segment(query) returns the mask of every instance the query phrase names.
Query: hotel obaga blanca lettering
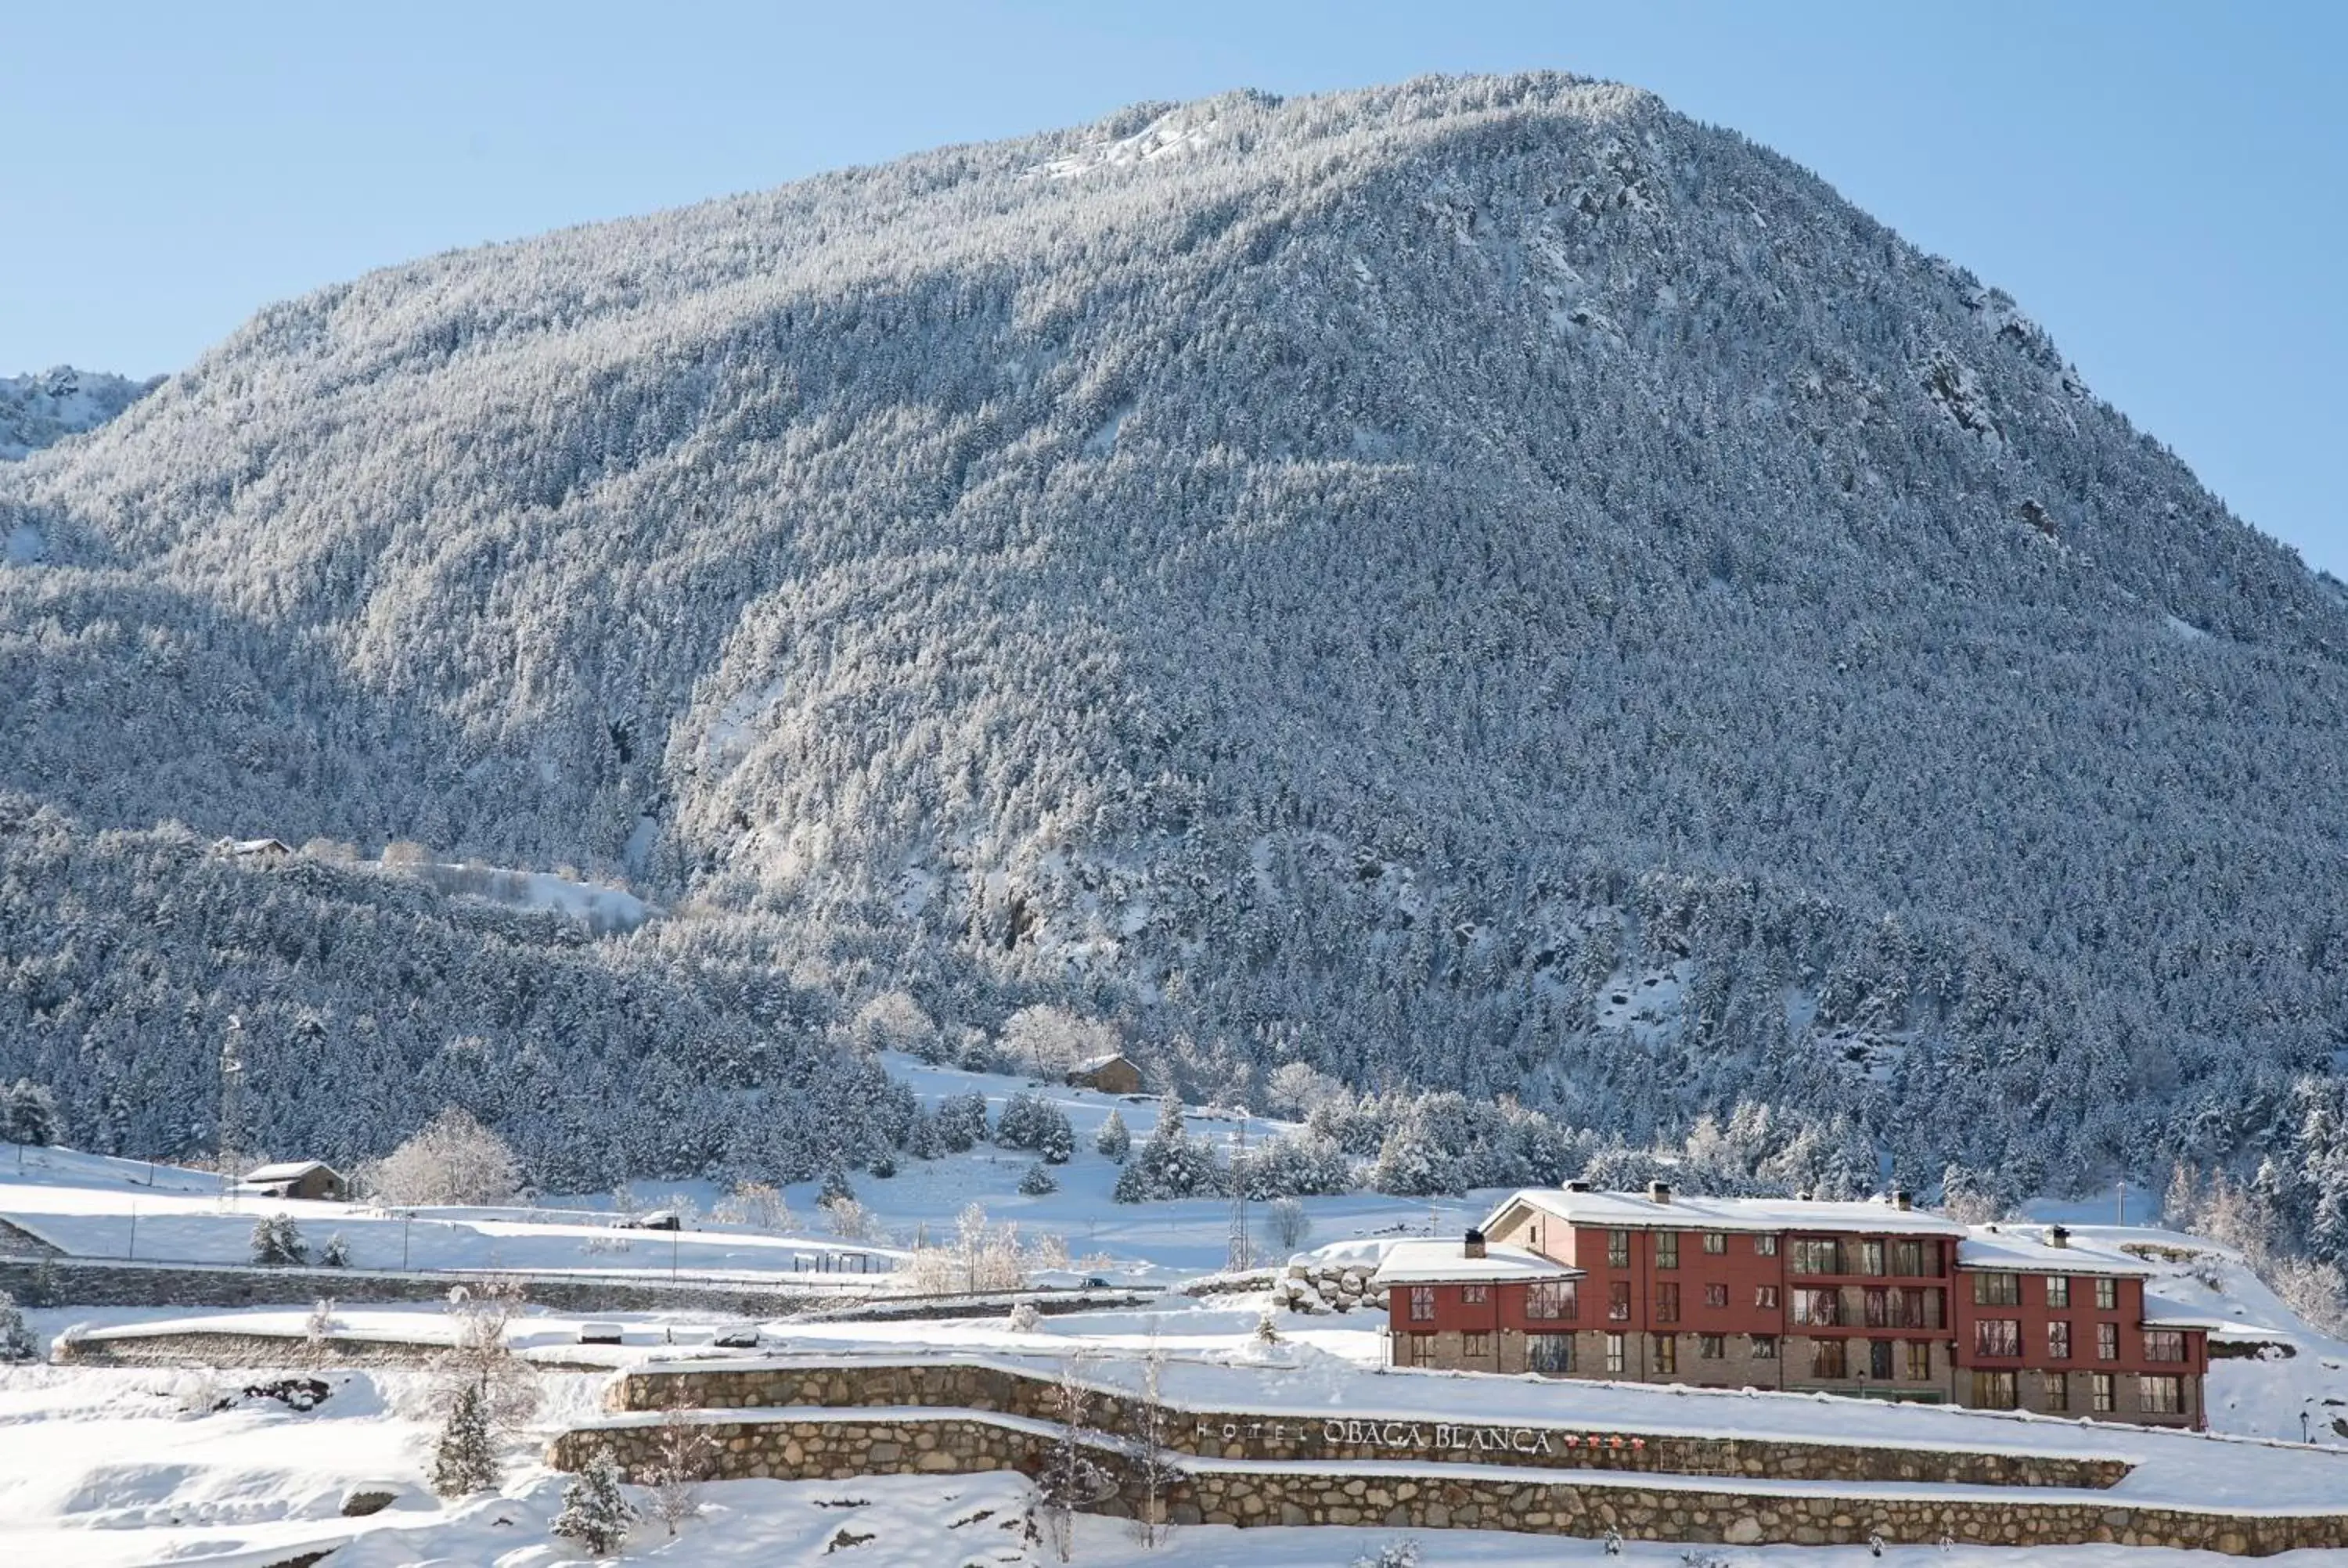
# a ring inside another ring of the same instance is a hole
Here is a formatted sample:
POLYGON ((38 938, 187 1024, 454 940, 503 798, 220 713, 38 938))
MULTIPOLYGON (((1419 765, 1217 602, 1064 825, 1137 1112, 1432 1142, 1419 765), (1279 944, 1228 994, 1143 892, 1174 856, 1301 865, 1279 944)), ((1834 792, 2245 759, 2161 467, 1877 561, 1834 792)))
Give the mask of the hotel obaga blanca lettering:
POLYGON ((1647 1447, 1644 1437, 1572 1433, 1544 1427, 1334 1418, 1313 1419, 1197 1419, 1193 1439, 1201 1446, 1216 1443, 1272 1448, 1283 1453, 1317 1447, 1384 1450, 1402 1453, 1437 1451, 1543 1455, 1584 1449, 1642 1451, 1647 1447))

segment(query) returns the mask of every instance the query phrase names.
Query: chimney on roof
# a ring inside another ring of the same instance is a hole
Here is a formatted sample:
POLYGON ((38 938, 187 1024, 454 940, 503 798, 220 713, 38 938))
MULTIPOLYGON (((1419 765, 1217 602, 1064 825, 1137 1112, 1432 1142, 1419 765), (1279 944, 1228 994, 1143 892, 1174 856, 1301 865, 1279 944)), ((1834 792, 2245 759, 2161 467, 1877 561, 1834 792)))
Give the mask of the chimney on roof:
POLYGON ((1897 1211, 1907 1212, 1912 1210, 1912 1197, 1910 1192, 1903 1187, 1894 1187, 1890 1193, 1891 1206, 1897 1211))
POLYGON ((1480 1259, 1487 1256, 1487 1245, 1485 1235, 1480 1229, 1469 1228, 1465 1233, 1462 1256, 1471 1259, 1480 1259))
POLYGON ((1668 1184, 1659 1180, 1650 1181, 1648 1188, 1648 1196, 1653 1203, 1659 1204, 1669 1204, 1672 1200, 1672 1189, 1668 1184))
POLYGON ((1563 1190, 1569 1193, 1589 1193, 1591 1189, 1591 1183, 1585 1179, 1576 1178, 1566 1181, 1563 1185, 1563 1190))
POLYGON ((2059 1225, 2050 1226, 2046 1234, 2046 1242, 2049 1246, 2059 1248, 2068 1248, 2070 1234, 2066 1227, 2059 1225))

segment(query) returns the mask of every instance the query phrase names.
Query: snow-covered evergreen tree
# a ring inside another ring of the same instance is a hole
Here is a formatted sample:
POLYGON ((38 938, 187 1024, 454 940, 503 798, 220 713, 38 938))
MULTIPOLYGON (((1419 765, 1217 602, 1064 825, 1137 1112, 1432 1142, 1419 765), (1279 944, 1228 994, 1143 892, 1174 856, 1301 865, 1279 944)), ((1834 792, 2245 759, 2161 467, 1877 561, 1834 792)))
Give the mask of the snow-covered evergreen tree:
POLYGON ((433 1492, 444 1498, 457 1498, 495 1489, 501 1476, 480 1386, 461 1383, 448 1402, 442 1426, 436 1440, 431 1481, 433 1492))
POLYGON ((7 1291, 0 1290, 0 1362, 20 1362, 33 1359, 38 1355, 38 1346, 13 1296, 7 1291))
POLYGON ((281 1212, 263 1215, 256 1221, 251 1239, 250 1251, 252 1263, 266 1266, 298 1266, 308 1262, 307 1247, 292 1216, 281 1212))
POLYGON ((1129 1129, 1119 1112, 1112 1108, 1096 1133, 1095 1145, 1097 1152, 1114 1162, 1124 1163, 1129 1153, 1132 1143, 1129 1129))
POLYGON ((624 1542, 635 1512, 623 1495, 620 1469, 609 1448, 599 1448, 564 1489, 561 1510, 550 1527, 554 1534, 578 1542, 590 1554, 600 1557, 615 1553, 624 1542))

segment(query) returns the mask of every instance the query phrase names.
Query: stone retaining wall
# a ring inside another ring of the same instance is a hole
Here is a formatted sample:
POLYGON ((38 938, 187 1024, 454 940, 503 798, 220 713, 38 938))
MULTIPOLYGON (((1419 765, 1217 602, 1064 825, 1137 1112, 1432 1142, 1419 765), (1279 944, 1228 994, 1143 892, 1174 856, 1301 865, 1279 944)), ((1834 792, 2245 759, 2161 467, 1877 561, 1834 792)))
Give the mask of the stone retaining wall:
MULTIPOLYGON (((453 1275, 303 1267, 246 1267, 47 1256, 0 1258, 0 1286, 25 1305, 203 1307, 306 1306, 324 1296, 352 1304, 442 1301, 453 1286, 479 1280, 453 1275)), ((499 1273, 481 1276, 519 1283, 532 1305, 585 1313, 695 1309, 741 1317, 775 1317, 840 1300, 834 1293, 817 1296, 778 1288, 499 1273)))
MULTIPOLYGON (((291 1336, 193 1330, 118 1337, 61 1338, 54 1344, 53 1358, 59 1364, 98 1366, 291 1368, 345 1366, 366 1367, 412 1367, 431 1365, 447 1348, 416 1341, 362 1339, 331 1336, 318 1341, 291 1336)), ((609 1371, 608 1364, 565 1358, 531 1347, 519 1352, 532 1365, 545 1370, 609 1371)))
MULTIPOLYGON (((1175 1523, 1354 1525, 1402 1529, 1479 1528, 1595 1538, 1612 1529, 1629 1539, 1744 1544, 1858 1544, 1879 1533, 1889 1542, 1956 1542, 2031 1548, 2099 1542, 2262 1555, 2290 1550, 2348 1546, 2348 1514, 2256 1518, 2077 1500, 1789 1495, 1723 1487, 1679 1490, 1629 1480, 1554 1479, 1482 1472, 1397 1472, 1393 1466, 1285 1471, 1263 1464, 1224 1469, 1188 1460, 1154 1502, 1142 1492, 1127 1447, 1102 1441, 1093 1454, 1118 1487, 1086 1511, 1131 1518, 1150 1508, 1175 1523)), ((1054 1440, 1047 1430, 970 1411, 936 1416, 716 1421, 705 1427, 717 1445, 716 1479, 847 1479, 866 1475, 1010 1470, 1037 1475, 1054 1440)), ((603 1447, 631 1473, 657 1458, 657 1425, 575 1429, 556 1440, 549 1459, 558 1469, 575 1470, 603 1447)))
MULTIPOLYGON (((1385 1420, 1181 1409, 1170 1412, 1169 1446, 1205 1457, 1262 1460, 1399 1460, 1734 1477, 2107 1489, 2131 1468, 2122 1460, 2048 1453, 1948 1451, 1778 1440, 1707 1438, 1439 1420, 1385 1420)), ((934 1361, 907 1364, 841 1364, 728 1369, 722 1363, 633 1369, 615 1381, 610 1402, 618 1409, 914 1406, 997 1411, 1034 1419, 1056 1419, 1056 1381, 1014 1369, 981 1364, 934 1361)), ((1143 1430, 1138 1402, 1105 1389, 1093 1404, 1093 1424, 1107 1432, 1132 1437, 1143 1430)))

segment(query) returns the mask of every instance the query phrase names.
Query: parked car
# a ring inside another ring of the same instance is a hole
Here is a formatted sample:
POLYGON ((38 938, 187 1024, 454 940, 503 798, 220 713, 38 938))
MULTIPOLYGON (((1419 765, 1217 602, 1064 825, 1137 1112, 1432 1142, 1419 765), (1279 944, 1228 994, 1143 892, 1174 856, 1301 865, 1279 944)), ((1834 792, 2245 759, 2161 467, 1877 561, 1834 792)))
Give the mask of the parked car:
POLYGON ((656 1210, 640 1214, 622 1218, 618 1223, 620 1228, 678 1232, 682 1228, 682 1218, 675 1210, 656 1210))
POLYGON ((579 1342, 583 1345, 618 1345, 623 1342, 623 1332, 621 1325, 605 1322, 587 1322, 582 1324, 579 1330, 579 1342))

